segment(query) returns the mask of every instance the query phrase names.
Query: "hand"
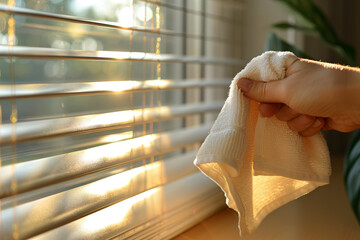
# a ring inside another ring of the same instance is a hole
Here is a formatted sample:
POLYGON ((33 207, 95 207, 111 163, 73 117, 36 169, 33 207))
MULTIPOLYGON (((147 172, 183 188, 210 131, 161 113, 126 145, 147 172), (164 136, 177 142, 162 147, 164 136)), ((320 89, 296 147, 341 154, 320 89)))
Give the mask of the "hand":
POLYGON ((360 70, 355 68, 348 67, 302 59, 298 59, 287 69, 285 79, 273 81, 267 83, 254 81, 247 79, 239 79, 238 84, 246 96, 256 101, 260 102, 259 109, 260 113, 265 117, 270 117, 274 115, 281 121, 286 121, 291 129, 298 132, 302 136, 311 136, 322 130, 334 129, 343 132, 347 132, 352 131, 360 127, 360 70))

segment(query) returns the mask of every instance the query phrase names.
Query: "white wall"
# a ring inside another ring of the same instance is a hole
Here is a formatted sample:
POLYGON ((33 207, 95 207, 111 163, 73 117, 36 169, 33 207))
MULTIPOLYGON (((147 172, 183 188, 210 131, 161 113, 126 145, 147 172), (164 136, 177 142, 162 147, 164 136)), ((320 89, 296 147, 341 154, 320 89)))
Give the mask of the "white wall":
MULTIPOLYGON (((269 32, 274 31, 270 26, 272 24, 281 21, 287 21, 288 15, 285 11, 280 4, 273 0, 244 0, 243 19, 243 28, 242 32, 243 36, 242 41, 242 47, 243 51, 242 58, 245 60, 249 60, 263 52, 265 40, 269 32)), ((279 36, 286 39, 287 35, 286 31, 277 31, 279 34, 279 36)))

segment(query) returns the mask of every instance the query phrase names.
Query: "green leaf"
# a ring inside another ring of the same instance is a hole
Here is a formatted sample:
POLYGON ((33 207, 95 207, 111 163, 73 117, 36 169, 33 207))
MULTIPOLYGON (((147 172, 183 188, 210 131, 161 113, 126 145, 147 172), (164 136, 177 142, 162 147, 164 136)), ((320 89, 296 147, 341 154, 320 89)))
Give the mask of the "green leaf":
POLYGON ((313 18, 313 14, 308 10, 303 8, 302 4, 301 6, 301 1, 283 0, 274 0, 279 2, 286 10, 296 18, 298 24, 304 27, 309 28, 315 28, 315 26, 313 18))
POLYGON ((339 40, 337 36, 335 31, 330 22, 326 17, 324 13, 322 12, 320 8, 319 8, 314 4, 313 3, 314 12, 314 16, 315 22, 318 27, 319 31, 320 31, 323 38, 330 42, 338 42, 339 40))
POLYGON ((275 33, 272 32, 267 36, 264 49, 266 51, 290 51, 294 53, 298 57, 311 59, 311 57, 310 57, 302 51, 297 48, 293 45, 288 43, 282 39, 278 37, 275 33))
POLYGON ((311 32, 315 30, 314 29, 298 25, 289 23, 287 22, 280 22, 273 24, 272 27, 285 30, 288 29, 295 29, 301 31, 307 32, 311 32))
POLYGON ((297 21, 297 25, 283 22, 274 25, 274 27, 281 29, 287 29, 292 28, 297 30, 302 31, 306 34, 318 38, 345 60, 348 64, 352 66, 356 66, 355 49, 341 42, 330 22, 320 8, 315 5, 312 0, 274 0, 281 4, 288 9, 290 13, 294 15, 297 21))
POLYGON ((348 197, 360 225, 360 130, 356 130, 353 134, 345 161, 344 172, 344 177, 345 185, 348 197))

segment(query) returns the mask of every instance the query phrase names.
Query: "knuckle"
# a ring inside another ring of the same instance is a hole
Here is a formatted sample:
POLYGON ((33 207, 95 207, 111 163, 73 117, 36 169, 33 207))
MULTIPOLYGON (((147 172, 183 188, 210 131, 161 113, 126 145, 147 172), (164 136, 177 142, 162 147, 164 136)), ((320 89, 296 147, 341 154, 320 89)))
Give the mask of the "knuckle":
POLYGON ((261 84, 260 87, 261 85, 260 90, 260 94, 265 97, 266 95, 267 97, 268 90, 268 86, 270 85, 266 84, 261 84))
POLYGON ((305 131, 299 132, 299 135, 303 137, 310 137, 314 135, 318 132, 320 131, 308 130, 307 130, 305 131))
POLYGON ((292 122, 288 121, 287 124, 289 128, 293 131, 298 132, 298 131, 292 122))
POLYGON ((282 84, 278 84, 278 96, 281 102, 282 102, 288 105, 289 101, 288 102, 289 98, 289 96, 288 98, 289 94, 287 82, 289 81, 284 80, 280 83, 282 84))
POLYGON ((267 85, 269 84, 265 83, 262 83, 263 82, 259 83, 256 83, 255 87, 256 91, 256 93, 259 97, 263 98, 267 96, 267 85))
POLYGON ((299 116, 300 114, 293 110, 287 106, 283 106, 277 114, 277 118, 282 121, 289 121, 299 116))
POLYGON ((280 112, 276 113, 276 116, 278 120, 283 121, 288 121, 289 120, 283 113, 283 112, 278 111, 280 112))

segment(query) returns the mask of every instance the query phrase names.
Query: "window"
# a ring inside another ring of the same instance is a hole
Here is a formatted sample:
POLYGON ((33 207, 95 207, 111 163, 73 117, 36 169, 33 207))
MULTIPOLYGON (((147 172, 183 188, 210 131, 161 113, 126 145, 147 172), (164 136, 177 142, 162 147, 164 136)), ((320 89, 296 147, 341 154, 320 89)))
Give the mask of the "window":
POLYGON ((0 52, 1 160, 0 177, 1 217, 0 221, 1 235, 5 239, 96 239, 119 238, 139 239, 170 238, 205 218, 224 205, 224 197, 218 187, 200 173, 192 164, 199 146, 206 136, 225 99, 231 79, 243 64, 240 60, 240 27, 241 5, 239 1, 201 0, 162 1, 158 0, 15 0, 0 0, 0 52))

